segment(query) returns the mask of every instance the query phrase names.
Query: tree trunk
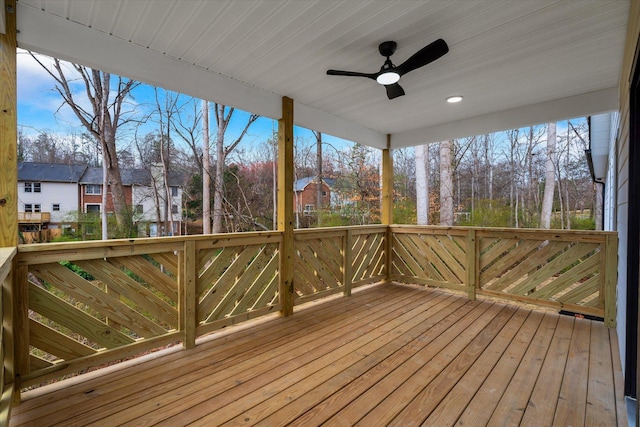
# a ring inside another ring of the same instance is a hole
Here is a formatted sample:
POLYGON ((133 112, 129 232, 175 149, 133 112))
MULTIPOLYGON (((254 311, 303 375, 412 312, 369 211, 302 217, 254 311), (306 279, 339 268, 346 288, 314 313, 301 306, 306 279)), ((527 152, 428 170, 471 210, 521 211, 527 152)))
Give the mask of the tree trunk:
POLYGON ((211 234, 211 201, 210 186, 211 182, 210 171, 210 161, 209 126, 209 108, 208 101, 202 99, 202 104, 201 108, 202 112, 203 134, 203 163, 202 173, 203 195, 203 234, 211 234))
POLYGON ((316 150, 317 186, 316 199, 317 221, 317 226, 320 227, 321 225, 321 214, 323 206, 323 181, 322 158, 322 136, 321 132, 313 131, 316 138, 316 150))
POLYGON ((224 121, 224 113, 225 105, 215 104, 215 110, 217 122, 216 143, 216 164, 214 176, 214 186, 213 221, 213 225, 212 229, 213 233, 218 233, 222 232, 223 202, 224 193, 223 184, 225 160, 224 139, 224 133, 227 127, 222 125, 224 121))
POLYGON ((108 121, 105 125, 105 134, 103 150, 103 160, 106 164, 107 174, 112 197, 114 212, 118 226, 118 236, 131 237, 132 233, 132 218, 129 205, 127 204, 125 192, 121 176, 117 155, 115 132, 108 121))
POLYGON ((546 229, 550 229, 553 202, 555 190, 556 149, 556 122, 548 123, 547 136, 547 150, 545 180, 545 185, 540 217, 540 227, 546 229))
POLYGON ((429 148, 426 144, 415 147, 416 165, 416 192, 417 214, 417 225, 428 225, 429 205, 429 185, 428 176, 429 148))
POLYGON ((454 220, 453 193, 452 157, 451 149, 452 145, 452 141, 444 141, 440 143, 440 225, 453 226, 454 220))
POLYGON ((595 226, 596 230, 601 231, 603 230, 603 211, 604 213, 603 204, 603 190, 604 184, 598 182, 594 182, 593 184, 595 188, 594 190, 595 194, 594 213, 595 226))

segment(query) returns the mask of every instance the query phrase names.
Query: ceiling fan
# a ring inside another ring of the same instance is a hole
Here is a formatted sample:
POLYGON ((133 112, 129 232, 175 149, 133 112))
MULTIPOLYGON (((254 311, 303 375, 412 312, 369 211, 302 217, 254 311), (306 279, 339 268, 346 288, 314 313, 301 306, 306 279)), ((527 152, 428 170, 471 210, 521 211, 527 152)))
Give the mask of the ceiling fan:
POLYGON ((380 84, 385 86, 388 98, 393 99, 397 97, 405 95, 403 88, 398 84, 400 77, 416 69, 424 66, 438 59, 447 53, 449 50, 448 46, 443 39, 439 39, 421 49, 400 65, 395 67, 389 58, 394 54, 398 44, 394 41, 385 41, 379 45, 379 51, 382 56, 386 57, 386 61, 377 73, 366 73, 336 70, 331 69, 326 71, 328 75, 363 77, 369 78, 375 80, 380 84))

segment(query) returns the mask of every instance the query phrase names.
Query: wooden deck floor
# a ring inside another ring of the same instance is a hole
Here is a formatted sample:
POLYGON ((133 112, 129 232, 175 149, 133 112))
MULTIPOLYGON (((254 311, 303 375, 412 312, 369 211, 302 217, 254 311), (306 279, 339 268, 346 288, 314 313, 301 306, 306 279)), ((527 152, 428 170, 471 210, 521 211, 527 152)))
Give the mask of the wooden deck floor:
POLYGON ((312 303, 288 318, 278 318, 223 333, 189 351, 174 351, 103 374, 80 377, 25 394, 25 401, 12 412, 11 426, 86 425, 106 426, 125 425, 207 426, 218 425, 349 425, 510 426, 627 425, 620 390, 621 372, 615 335, 600 323, 488 301, 474 301, 444 292, 397 285, 380 285, 355 292, 352 297, 312 303))

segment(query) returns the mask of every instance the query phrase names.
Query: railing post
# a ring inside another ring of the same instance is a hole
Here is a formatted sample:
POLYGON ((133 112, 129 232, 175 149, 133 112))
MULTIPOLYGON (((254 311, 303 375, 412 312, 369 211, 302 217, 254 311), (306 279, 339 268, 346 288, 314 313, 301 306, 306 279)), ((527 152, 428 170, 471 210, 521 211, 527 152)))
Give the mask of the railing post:
POLYGON ((14 404, 19 404, 20 400, 21 378, 30 372, 29 329, 29 296, 28 265, 20 264, 15 263, 16 267, 14 271, 13 292, 13 299, 12 303, 14 312, 13 321, 14 355, 14 404))
POLYGON ((617 235, 613 234, 608 234, 605 239, 604 255, 604 259, 602 263, 603 269, 602 273, 604 277, 603 289, 604 305, 604 320, 605 326, 612 328, 616 326, 617 309, 616 306, 617 265, 617 235))
POLYGON ((283 235, 280 247, 279 282, 279 293, 281 304, 281 312, 284 317, 293 314, 294 276, 294 253, 293 195, 294 191, 293 186, 293 136, 294 110, 293 99, 286 97, 282 97, 282 117, 278 122, 278 186, 277 217, 278 229, 283 235))
POLYGON ((352 255, 352 232, 349 228, 343 238, 343 276, 344 296, 351 296, 352 280, 353 276, 352 255))
POLYGON ((179 328, 183 334, 183 349, 190 349, 195 347, 196 330, 197 320, 197 298, 196 291, 197 271, 195 241, 184 241, 184 249, 178 254, 179 270, 178 284, 179 292, 179 328))
POLYGON ((476 275, 478 252, 476 242, 476 229, 469 229, 468 231, 466 244, 467 250, 467 278, 466 283, 469 300, 476 300, 476 275))
POLYGON ((13 282, 16 272, 15 248, 14 254, 8 263, 11 268, 6 277, 0 283, 1 288, 2 330, 2 365, 0 365, 0 369, 2 369, 2 396, 0 396, 0 421, 9 418, 11 406, 20 402, 14 402, 14 398, 19 399, 19 393, 16 398, 14 385, 15 379, 15 359, 14 336, 14 322, 13 293, 13 282), (6 396, 5 393, 14 393, 10 396, 6 396))
POLYGON ((390 148, 391 142, 391 135, 387 134, 387 148, 382 150, 382 171, 381 224, 386 225, 385 240, 385 282, 389 282, 392 268, 392 235, 390 227, 393 222, 393 179, 394 175, 393 170, 393 162, 392 153, 390 148))

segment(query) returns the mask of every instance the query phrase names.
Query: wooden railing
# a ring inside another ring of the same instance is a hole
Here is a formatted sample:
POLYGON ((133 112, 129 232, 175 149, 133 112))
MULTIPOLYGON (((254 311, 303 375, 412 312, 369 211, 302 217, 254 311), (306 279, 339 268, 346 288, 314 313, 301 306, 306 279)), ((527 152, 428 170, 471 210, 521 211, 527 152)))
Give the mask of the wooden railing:
MULTIPOLYGON (((10 360, 16 390, 179 343, 185 348, 195 347, 196 338, 222 327, 281 310, 278 273, 283 232, 263 232, 214 235, 27 245, 20 246, 14 261, 12 323, 15 345, 10 360)), ((294 234, 294 305, 336 293, 349 295, 353 287, 388 280, 451 288, 466 292, 471 298, 483 294, 556 307, 603 317, 610 327, 615 320, 616 234, 611 233, 400 226, 377 226, 297 230, 294 234)), ((2 272, 12 263, 4 261, 2 272)))
POLYGON ((18 223, 43 223, 50 222, 50 212, 18 212, 18 223))
POLYGON ((609 232, 451 227, 392 226, 391 231, 393 235, 391 280, 458 289, 467 293, 472 298, 479 294, 547 306, 581 314, 602 317, 608 326, 615 326, 616 313, 617 234, 609 232))
POLYGON ((17 252, 17 248, 0 248, 0 284, 2 287, 0 290, 0 319, 2 319, 0 326, 0 355, 2 362, 0 369, 0 425, 8 425, 13 400, 14 384, 13 361, 13 335, 11 329, 6 326, 11 325, 13 308, 12 305, 11 282, 12 278, 12 266, 13 260, 17 252))
POLYGON ((21 246, 17 259, 16 292, 20 293, 19 300, 27 302, 16 308, 15 318, 18 337, 16 347, 16 368, 23 388, 74 372, 141 354, 156 348, 180 342, 187 348, 193 347, 197 337, 223 326, 279 310, 277 272, 280 232, 199 236, 69 243, 21 246))
POLYGON ((362 227, 342 227, 300 230, 295 231, 294 286, 294 300, 296 304, 323 297, 338 292, 349 295, 353 287, 378 282, 386 278, 385 256, 386 226, 364 226, 362 227))

